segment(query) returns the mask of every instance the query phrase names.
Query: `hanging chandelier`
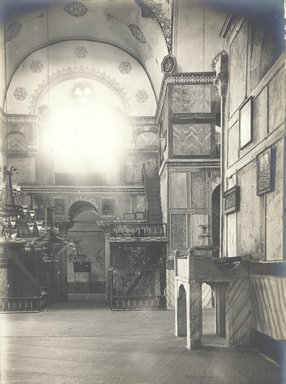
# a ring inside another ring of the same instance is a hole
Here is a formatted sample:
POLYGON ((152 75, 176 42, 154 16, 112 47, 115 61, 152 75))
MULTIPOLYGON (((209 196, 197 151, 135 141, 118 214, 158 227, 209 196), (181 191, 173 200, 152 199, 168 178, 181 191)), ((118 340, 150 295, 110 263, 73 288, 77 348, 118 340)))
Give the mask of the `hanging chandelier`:
POLYGON ((0 223, 2 227, 1 232, 1 239, 10 242, 16 242, 25 239, 33 238, 38 236, 42 230, 43 226, 43 222, 36 219, 35 211, 33 208, 26 205, 20 200, 20 192, 13 184, 13 174, 18 170, 12 166, 8 169, 8 166, 3 166, 4 181, 4 185, 1 189, 0 198, 0 223))
MULTIPOLYGON (((1 219, 0 224, 2 225, 1 236, 2 243, 16 243, 23 244, 26 252, 39 251, 42 255, 42 261, 47 262, 56 261, 59 255, 65 251, 69 247, 74 245, 72 240, 60 237, 56 228, 54 227, 53 214, 50 214, 50 222, 44 222, 36 219, 37 213, 35 209, 24 204, 20 198, 20 192, 13 184, 13 174, 18 170, 14 167, 3 166, 4 180, 4 186, 1 190, 0 211, 0 215, 1 219)), ((54 211, 50 208, 46 208, 46 211, 54 211)))

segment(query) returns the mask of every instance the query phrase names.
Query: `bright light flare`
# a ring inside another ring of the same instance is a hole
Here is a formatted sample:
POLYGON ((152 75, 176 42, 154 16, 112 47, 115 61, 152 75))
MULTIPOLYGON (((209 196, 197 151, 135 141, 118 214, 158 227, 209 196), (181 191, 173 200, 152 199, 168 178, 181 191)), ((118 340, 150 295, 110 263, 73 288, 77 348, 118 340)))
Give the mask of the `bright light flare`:
POLYGON ((54 111, 43 128, 43 145, 45 150, 54 160, 57 171, 79 173, 114 170, 118 163, 123 148, 123 144, 126 133, 126 126, 123 115, 120 109, 116 108, 108 108, 102 104, 95 110, 93 105, 86 104, 76 106, 73 110, 68 113, 62 113, 62 108, 54 111))

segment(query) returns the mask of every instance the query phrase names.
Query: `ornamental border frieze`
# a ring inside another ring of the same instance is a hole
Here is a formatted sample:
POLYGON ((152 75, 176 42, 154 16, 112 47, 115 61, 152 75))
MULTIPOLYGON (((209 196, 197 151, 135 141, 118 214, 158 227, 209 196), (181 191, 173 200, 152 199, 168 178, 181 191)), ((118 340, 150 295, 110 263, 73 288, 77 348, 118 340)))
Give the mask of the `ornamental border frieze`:
POLYGON ((144 117, 138 116, 134 116, 136 117, 130 117, 128 120, 129 124, 133 126, 150 126, 155 125, 157 124, 156 119, 155 117, 151 116, 142 116, 144 117))
POLYGON ((25 185, 21 186, 21 192, 33 194, 63 194, 74 195, 78 196, 82 195, 86 196, 86 194, 94 193, 98 194, 103 193, 140 193, 144 192, 144 187, 140 185, 128 186, 89 186, 85 187, 79 186, 64 186, 50 185, 46 186, 34 185, 25 185))
POLYGON ((29 122, 33 123, 38 122, 38 119, 37 115, 29 114, 4 114, 4 120, 7 122, 29 122))
POLYGON ((135 137, 136 137, 140 134, 144 132, 151 132, 157 135, 159 131, 158 127, 154 126, 136 126, 134 130, 135 137))
POLYGON ((174 113, 170 116, 170 120, 174 122, 175 121, 190 120, 196 120, 200 121, 211 122, 216 119, 216 115, 213 113, 174 113))
POLYGON ((58 70, 46 77, 38 86, 34 93, 31 97, 31 104, 29 109, 32 114, 37 112, 36 110, 39 100, 44 93, 46 89, 59 83, 70 79, 74 79, 75 75, 79 75, 86 78, 98 81, 102 83, 108 87, 118 95, 121 99, 125 108, 127 113, 130 112, 130 103, 129 99, 125 90, 116 80, 112 78, 104 72, 92 68, 80 66, 72 68, 70 65, 66 68, 61 69, 63 70, 58 70))
POLYGON ((163 8, 162 4, 153 0, 143 0, 143 1, 151 10, 159 24, 164 36, 169 53, 171 52, 172 40, 172 30, 171 26, 172 24, 171 13, 171 9, 170 12, 170 16, 166 14, 166 13, 163 8))

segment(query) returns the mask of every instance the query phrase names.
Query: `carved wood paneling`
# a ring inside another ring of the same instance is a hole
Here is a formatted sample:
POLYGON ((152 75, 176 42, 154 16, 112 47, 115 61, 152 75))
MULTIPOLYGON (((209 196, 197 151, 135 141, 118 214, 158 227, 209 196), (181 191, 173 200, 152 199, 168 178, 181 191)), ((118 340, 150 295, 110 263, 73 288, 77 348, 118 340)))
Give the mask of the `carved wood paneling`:
POLYGON ((192 172, 191 175, 191 208, 206 208, 207 206, 207 198, 206 194, 207 192, 206 177, 206 173, 204 172, 192 172))
POLYGON ((185 248, 187 247, 186 234, 186 215, 184 214, 172 214, 171 217, 171 245, 172 249, 176 249, 185 248))
POLYGON ((211 124, 173 124, 173 155, 211 155, 211 124))

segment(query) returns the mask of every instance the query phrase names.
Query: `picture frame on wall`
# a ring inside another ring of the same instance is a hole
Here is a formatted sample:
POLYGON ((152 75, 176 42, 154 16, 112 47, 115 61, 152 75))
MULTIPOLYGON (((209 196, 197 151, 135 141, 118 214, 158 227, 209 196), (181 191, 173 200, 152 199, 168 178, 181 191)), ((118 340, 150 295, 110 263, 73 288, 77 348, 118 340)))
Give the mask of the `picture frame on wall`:
POLYGON ((239 120, 240 142, 240 149, 244 148, 244 147, 252 141, 252 97, 250 97, 241 107, 239 110, 239 120))
POLYGON ((239 210, 240 200, 240 188, 239 186, 235 186, 224 192, 224 213, 227 214, 238 211, 239 210))
POLYGON ((274 190, 274 174, 275 154, 275 150, 271 147, 269 147, 266 149, 257 156, 257 195, 262 195, 266 193, 270 192, 274 190))

